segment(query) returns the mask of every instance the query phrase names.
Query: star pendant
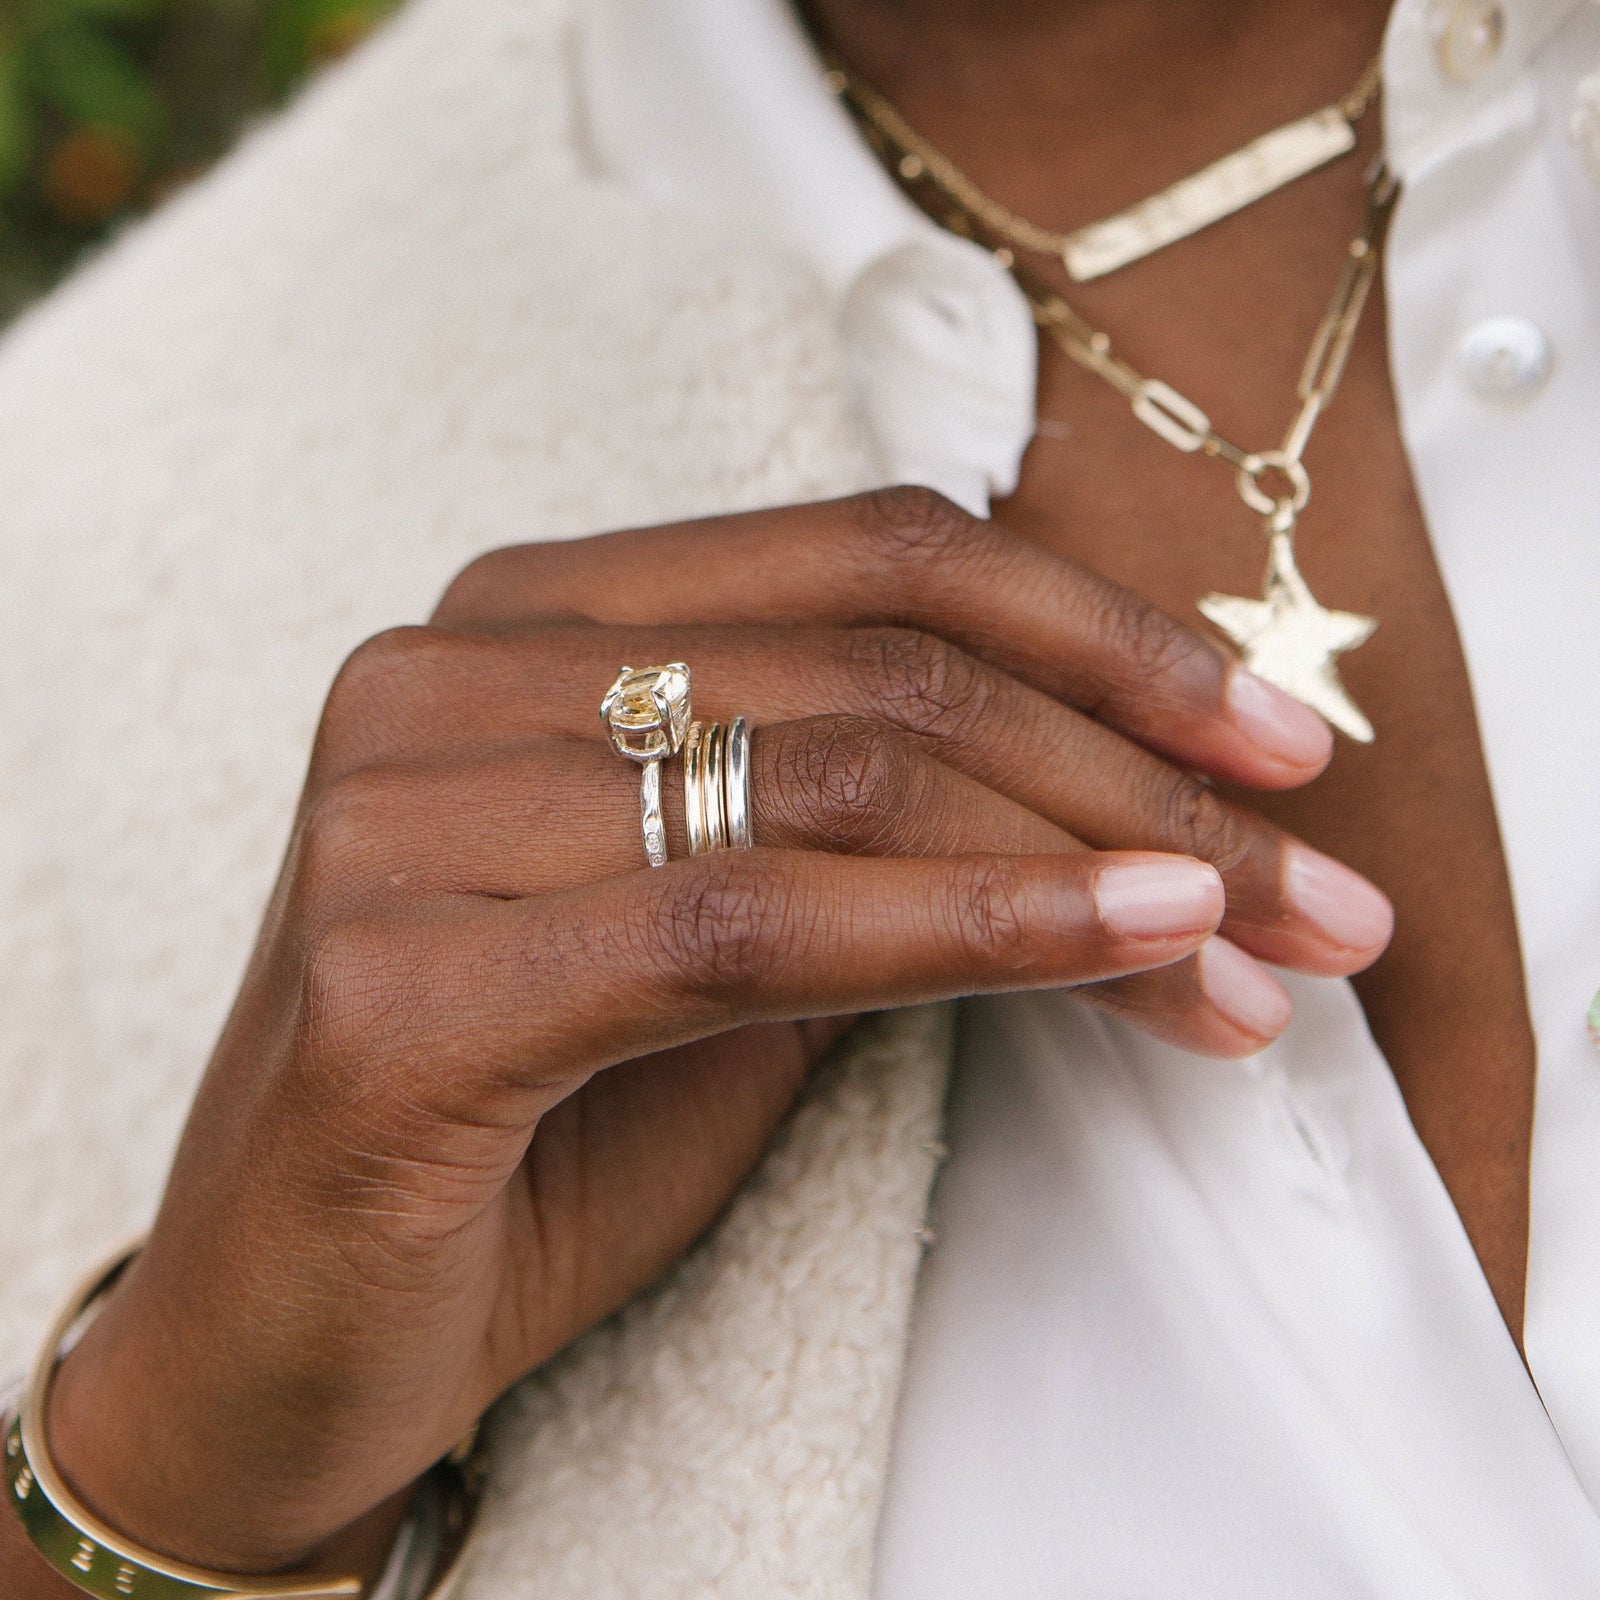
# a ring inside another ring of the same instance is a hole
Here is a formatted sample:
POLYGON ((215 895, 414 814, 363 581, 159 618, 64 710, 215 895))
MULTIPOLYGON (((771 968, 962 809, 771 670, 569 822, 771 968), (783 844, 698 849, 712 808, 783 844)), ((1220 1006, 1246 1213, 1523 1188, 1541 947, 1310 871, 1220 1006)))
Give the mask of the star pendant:
POLYGON ((1337 656, 1364 643, 1378 627, 1376 618, 1324 609, 1312 595, 1295 562, 1291 532, 1272 531, 1262 600, 1212 593, 1198 601, 1199 610, 1238 646, 1248 669, 1315 709, 1333 726, 1358 742, 1373 742, 1373 726, 1344 690, 1334 663, 1337 656))

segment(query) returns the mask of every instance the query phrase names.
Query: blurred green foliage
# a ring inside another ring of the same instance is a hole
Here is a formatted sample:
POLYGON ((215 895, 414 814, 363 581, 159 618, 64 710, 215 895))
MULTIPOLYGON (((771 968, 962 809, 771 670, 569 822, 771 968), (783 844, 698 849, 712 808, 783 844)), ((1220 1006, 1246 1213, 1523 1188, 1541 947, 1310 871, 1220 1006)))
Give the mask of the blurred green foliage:
POLYGON ((191 178, 222 153, 248 119, 277 105, 315 67, 347 51, 386 14, 395 0, 0 0, 0 323, 56 280, 84 250, 191 178))

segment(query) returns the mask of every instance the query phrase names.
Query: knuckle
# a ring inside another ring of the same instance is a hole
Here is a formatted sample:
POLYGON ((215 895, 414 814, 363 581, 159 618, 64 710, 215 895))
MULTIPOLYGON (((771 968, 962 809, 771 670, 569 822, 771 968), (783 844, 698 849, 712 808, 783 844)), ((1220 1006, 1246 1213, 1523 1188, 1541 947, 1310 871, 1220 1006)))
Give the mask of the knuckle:
POLYGON ((861 631, 851 636, 852 669, 875 713, 894 726, 919 737, 956 743, 967 737, 992 708, 998 680, 973 657, 935 635, 912 629, 882 628, 861 631))
POLYGON ((296 882, 313 900, 349 889, 376 870, 384 856, 384 844, 401 809, 404 780, 395 771, 381 767, 358 767, 326 783, 308 804, 298 829, 296 882))
POLYGON ((954 932, 966 956, 984 967, 1016 968, 1025 965, 1031 952, 1030 924, 1023 907, 1023 891, 1016 866, 1002 858, 971 865, 950 903, 954 932))
POLYGON ((364 641, 347 657, 337 673, 326 700, 319 737, 321 746, 336 746, 392 716, 396 710, 456 647, 453 637, 441 630, 422 626, 406 626, 389 629, 364 641))
POLYGON ((513 547, 503 547, 479 555, 462 568, 448 584, 435 609, 432 620, 437 624, 476 616, 485 611, 499 609, 494 603, 503 590, 507 576, 525 567, 526 559, 513 547))
POLYGON ((1251 831, 1214 792, 1196 778, 1168 773, 1163 775, 1164 791, 1158 799, 1164 836, 1185 853, 1212 864, 1224 876, 1240 868, 1252 853, 1251 831))
POLYGON ((1118 664, 1118 675, 1129 689, 1146 691, 1166 680, 1181 675, 1184 665, 1211 648, 1198 636, 1137 595, 1117 585, 1107 584, 1100 599, 1101 623, 1111 659, 1118 664))
POLYGON ((353 916, 326 920, 307 936, 302 957, 298 1025, 302 1058, 317 1062, 324 1073, 342 1064, 351 1067, 384 1054, 389 1043, 406 1037, 406 1013, 419 988, 415 966, 395 925, 383 919, 353 916))
POLYGON ((860 526, 878 559, 892 570, 920 576, 929 564, 968 544, 979 521, 938 491, 918 485, 899 485, 869 492, 856 500, 860 526))
POLYGON ((908 753, 877 724, 863 717, 841 716, 815 719, 801 726, 794 741, 782 752, 779 790, 796 809, 803 832, 835 847, 870 852, 889 843, 907 809, 911 784, 908 753))
POLYGON ((744 853, 706 858, 695 870, 682 873, 654 901, 645 935, 646 947, 654 952, 670 992, 696 999, 735 1000, 758 988, 785 954, 792 922, 781 887, 744 853))
POLYGON ((365 640, 348 655, 335 678, 329 700, 351 698, 362 702, 375 694, 386 692, 394 681, 412 676, 443 642, 443 635, 430 627, 407 625, 387 629, 365 640))

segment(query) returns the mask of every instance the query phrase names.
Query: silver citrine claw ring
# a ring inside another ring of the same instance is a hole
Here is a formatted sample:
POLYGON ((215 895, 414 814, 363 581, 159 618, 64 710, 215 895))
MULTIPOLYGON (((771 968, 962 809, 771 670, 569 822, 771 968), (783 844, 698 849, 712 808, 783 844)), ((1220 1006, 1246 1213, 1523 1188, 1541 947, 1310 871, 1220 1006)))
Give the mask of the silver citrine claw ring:
POLYGON ((665 866, 668 860, 661 804, 661 763, 681 749, 690 725, 690 670, 685 663, 637 669, 624 665, 600 704, 599 717, 614 748, 620 755, 643 766, 641 785, 641 820, 646 853, 651 867, 665 866))

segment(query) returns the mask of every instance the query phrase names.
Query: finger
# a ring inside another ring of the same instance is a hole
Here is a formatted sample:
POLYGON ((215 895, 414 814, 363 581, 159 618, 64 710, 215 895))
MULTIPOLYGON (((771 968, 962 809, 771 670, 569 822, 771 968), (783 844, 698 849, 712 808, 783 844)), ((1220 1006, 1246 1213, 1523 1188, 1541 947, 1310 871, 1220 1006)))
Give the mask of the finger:
POLYGON ((1181 1049, 1205 1056, 1232 1059, 1252 1055, 1281 1035, 1293 1016, 1293 1001, 1271 971, 1222 936, 1210 938, 1195 955, 1165 967, 1086 987, 1081 994, 1096 1006, 1181 1049))
MULTIPOLYGON (((513 751, 446 763, 410 762, 361 767, 325 785, 307 806, 297 832, 293 874, 316 904, 355 904, 381 896, 475 895, 506 899, 536 896, 631 872, 645 864, 640 808, 641 769, 596 741, 557 737, 532 740, 513 751)), ((1060 828, 932 757, 914 741, 859 717, 822 717, 764 727, 751 744, 750 802, 754 837, 767 848, 870 855, 1032 854, 1085 848, 1060 828)), ((688 857, 684 765, 680 758, 664 765, 661 798, 671 859, 688 857)))
POLYGON ((1376 960, 1393 928, 1388 900, 1364 879, 1123 737, 933 635, 902 629, 620 629, 579 625, 546 629, 526 638, 457 637, 424 629, 379 640, 353 660, 330 699, 326 721, 353 725, 341 741, 348 758, 387 744, 438 754, 460 747, 495 747, 522 730, 599 739, 593 714, 594 684, 610 677, 619 650, 639 659, 693 658, 695 707, 708 717, 744 711, 760 726, 821 711, 860 714, 917 736, 944 761, 1095 847, 1193 854, 1219 867, 1228 888, 1227 936, 1260 959, 1318 975, 1349 975, 1376 960), (358 695, 353 710, 340 713, 340 691, 350 679, 375 686, 358 695))
POLYGON ((1163 965, 1194 951, 1213 933, 1222 912, 1222 886, 1211 867, 1181 858, 1087 853, 922 860, 863 858, 760 849, 712 855, 538 899, 447 903, 397 947, 393 924, 350 920, 325 927, 310 957, 306 1025, 320 1038, 319 1060, 359 1063, 363 1101, 387 1088, 470 1122, 494 1114, 486 1099, 505 1097, 531 1119, 602 1067, 754 1021, 794 1020, 968 995, 1080 984, 1163 965))
POLYGON ((1318 975, 1345 976, 1371 965, 1393 934, 1393 911, 1386 896, 1364 878, 1122 736, 932 636, 898 629, 813 632, 762 638, 740 629, 737 639, 692 634, 701 665, 697 682, 712 705, 735 704, 733 684, 751 685, 768 714, 793 717, 806 705, 856 713, 921 738, 943 760, 1097 849, 1141 849, 1197 856, 1219 868, 1228 890, 1227 935, 1241 947, 1265 961, 1318 975))
POLYGON ((548 545, 512 547, 479 559, 454 582, 435 615, 443 625, 461 628, 502 628, 558 608, 624 624, 752 623, 909 626, 940 635, 1182 764, 1240 783, 1274 789, 1303 783, 1322 769, 1332 752, 1331 734, 1317 714, 1228 660, 1211 641, 1124 588, 989 521, 973 518, 930 490, 893 489, 820 505, 782 509, 548 545))
MULTIPOLYGON (((448 772, 414 766, 364 770, 327 790, 300 829, 296 878, 309 881, 315 903, 357 905, 373 896, 475 895, 514 900, 637 870, 642 860, 636 771, 594 742, 545 739, 528 751, 448 772)), ((914 741, 861 718, 827 717, 767 728, 753 745, 752 808, 756 837, 769 847, 918 857, 1079 851, 1084 845, 1036 814, 934 759, 914 741)), ((1128 976, 1084 993, 1172 1043, 1206 1054, 1235 1055, 1258 1048, 1287 1024, 1286 998, 1270 974, 1236 976, 1224 992, 1202 982, 1191 961, 1174 968, 1128 976), (1241 1016, 1234 992, 1280 997, 1241 1016)), ((682 783, 668 782, 663 796, 673 857, 687 855, 682 783)), ((1255 964, 1235 951, 1236 963, 1255 964)))

